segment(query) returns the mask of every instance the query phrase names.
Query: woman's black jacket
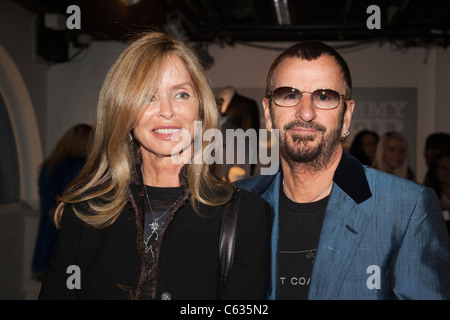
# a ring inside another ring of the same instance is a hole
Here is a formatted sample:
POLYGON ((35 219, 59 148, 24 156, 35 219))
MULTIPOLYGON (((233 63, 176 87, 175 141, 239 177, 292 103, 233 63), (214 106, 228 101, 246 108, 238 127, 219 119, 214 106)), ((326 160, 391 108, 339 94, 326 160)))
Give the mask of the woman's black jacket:
POLYGON ((159 247, 156 251, 155 264, 149 277, 149 266, 144 254, 143 233, 143 211, 144 199, 143 184, 138 181, 130 182, 128 189, 128 203, 118 219, 110 226, 104 229, 96 229, 87 225, 75 216, 69 205, 64 211, 55 250, 41 288, 39 299, 175 299, 265 299, 268 291, 270 275, 270 244, 271 222, 269 205, 259 197, 244 190, 240 202, 238 218, 234 264, 224 289, 220 291, 220 269, 218 243, 224 206, 216 207, 202 206, 201 213, 206 207, 208 218, 202 218, 193 209, 189 200, 190 192, 185 179, 185 175, 180 174, 180 182, 185 190, 184 195, 175 206, 160 239, 159 247))

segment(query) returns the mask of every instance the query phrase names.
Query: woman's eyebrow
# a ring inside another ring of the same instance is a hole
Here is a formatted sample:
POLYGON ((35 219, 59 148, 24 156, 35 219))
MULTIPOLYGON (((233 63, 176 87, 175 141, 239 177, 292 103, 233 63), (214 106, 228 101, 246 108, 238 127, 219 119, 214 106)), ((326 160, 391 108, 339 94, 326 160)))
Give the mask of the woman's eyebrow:
POLYGON ((176 89, 181 88, 188 86, 192 88, 194 88, 193 84, 190 82, 184 82, 182 83, 176 84, 171 87, 172 89, 176 89))

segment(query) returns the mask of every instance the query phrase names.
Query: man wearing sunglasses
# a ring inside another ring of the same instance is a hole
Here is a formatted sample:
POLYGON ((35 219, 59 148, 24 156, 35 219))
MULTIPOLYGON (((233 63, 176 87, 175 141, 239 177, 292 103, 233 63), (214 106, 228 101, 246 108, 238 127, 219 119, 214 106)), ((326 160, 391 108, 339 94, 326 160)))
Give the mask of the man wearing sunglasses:
POLYGON ((355 101, 351 99, 352 91, 351 75, 346 62, 334 49, 320 42, 310 41, 298 43, 285 51, 273 62, 268 74, 263 102, 266 127, 269 131, 279 129, 280 171, 274 176, 257 176, 241 181, 236 184, 260 195, 271 204, 274 219, 272 238, 272 285, 270 299, 450 299, 450 262, 449 239, 436 195, 430 190, 418 184, 389 175, 363 165, 343 150, 341 142, 348 136, 355 101))

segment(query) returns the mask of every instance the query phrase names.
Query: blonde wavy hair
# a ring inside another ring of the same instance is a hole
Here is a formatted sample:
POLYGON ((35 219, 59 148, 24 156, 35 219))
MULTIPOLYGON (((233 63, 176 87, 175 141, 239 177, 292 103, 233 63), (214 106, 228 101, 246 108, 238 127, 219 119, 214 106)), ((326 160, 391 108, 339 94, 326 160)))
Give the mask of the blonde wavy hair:
POLYGON ((407 179, 408 177, 408 165, 409 167, 408 158, 408 144, 405 136, 400 133, 396 131, 391 131, 384 134, 380 139, 377 145, 376 155, 372 165, 374 168, 384 172, 388 172, 383 159, 384 155, 386 142, 390 139, 396 139, 401 140, 405 148, 406 154, 405 161, 397 168, 391 173, 395 175, 407 179))
MULTIPOLYGON (((139 116, 145 109, 147 100, 154 95, 160 81, 165 63, 171 55, 176 55, 184 62, 190 74, 199 98, 199 118, 202 122, 202 133, 209 129, 218 127, 218 112, 214 95, 204 70, 196 54, 188 44, 162 33, 150 32, 141 35, 127 47, 114 64, 107 75, 100 92, 91 150, 85 165, 80 173, 62 195, 54 216, 55 224, 59 227, 64 207, 71 204, 87 203, 88 209, 78 210, 77 205, 73 207, 76 215, 87 224, 97 228, 103 228, 111 225, 119 216, 128 201, 126 189, 135 169, 138 146, 136 142, 129 142, 129 136, 136 124, 139 116)), ((212 173, 212 168, 204 161, 187 165, 187 180, 191 193, 190 201, 196 211, 199 202, 209 205, 222 205, 230 200, 232 185, 218 179, 212 173)), ((202 139, 202 151, 209 145, 202 139)))

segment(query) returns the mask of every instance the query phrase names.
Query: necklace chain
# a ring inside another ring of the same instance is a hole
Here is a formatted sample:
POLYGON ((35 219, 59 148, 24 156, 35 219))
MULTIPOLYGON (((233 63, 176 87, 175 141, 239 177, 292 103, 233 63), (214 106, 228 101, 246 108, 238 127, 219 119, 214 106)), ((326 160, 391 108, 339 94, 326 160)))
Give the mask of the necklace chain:
POLYGON ((144 185, 144 189, 148 204, 149 204, 150 211, 152 215, 153 219, 152 223, 150 225, 151 229, 155 232, 159 230, 160 230, 159 220, 173 207, 182 196, 182 195, 176 200, 175 201, 163 214, 156 218, 152 209, 151 203, 147 192, 147 188, 145 184, 144 185))
MULTIPOLYGON (((333 182, 333 181, 324 189, 316 196, 307 203, 311 203, 318 198, 323 194, 332 186, 333 182)), ((283 191, 284 191, 286 195, 290 200, 295 202, 290 194, 287 190, 285 184, 284 179, 284 177, 282 181, 283 191)))

